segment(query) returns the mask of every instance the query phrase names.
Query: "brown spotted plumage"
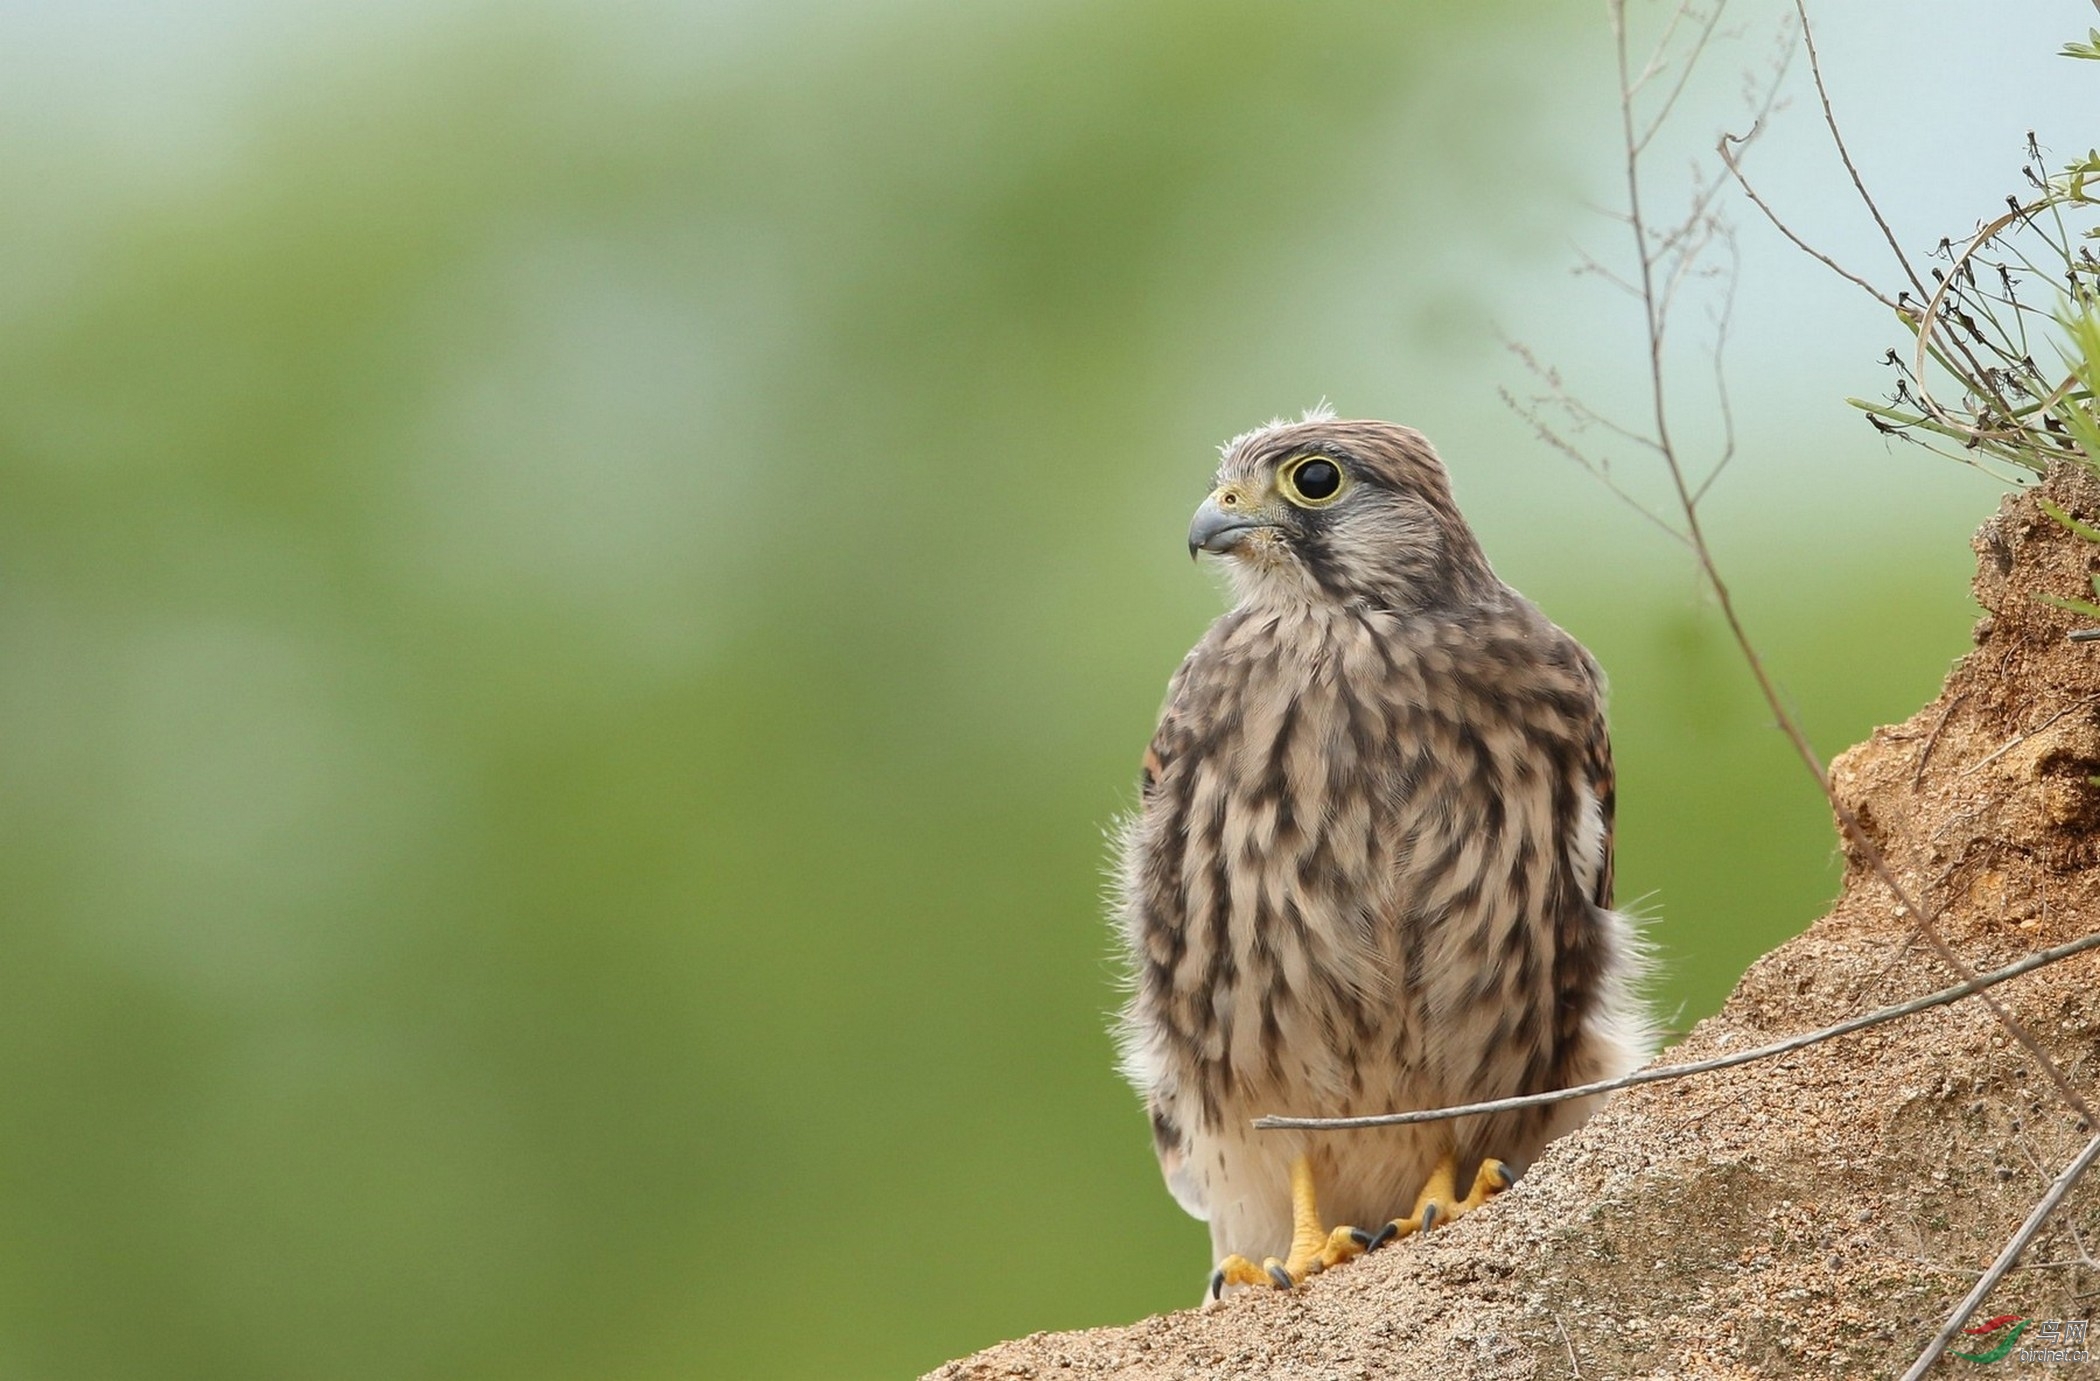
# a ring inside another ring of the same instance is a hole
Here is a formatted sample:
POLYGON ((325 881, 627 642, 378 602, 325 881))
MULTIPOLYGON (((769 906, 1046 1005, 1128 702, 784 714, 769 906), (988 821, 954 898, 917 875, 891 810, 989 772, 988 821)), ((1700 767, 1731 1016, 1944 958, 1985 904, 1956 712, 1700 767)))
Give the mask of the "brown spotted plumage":
POLYGON ((1611 908, 1613 783, 1600 671, 1585 649, 1495 576, 1451 498, 1444 466, 1420 434, 1391 424, 1314 416, 1236 437, 1190 530, 1190 546, 1227 556, 1239 597, 1177 670, 1143 771, 1142 805, 1121 836, 1120 915, 1134 990, 1122 1025, 1126 1070, 1145 1098, 1161 1164, 1177 1200, 1209 1224, 1224 1283, 1293 1280, 1354 1253, 1340 1229, 1323 1256, 1307 1234, 1311 1197, 1329 1221, 1360 1226, 1358 1250, 1390 1220, 1425 1228, 1479 1202, 1555 1137, 1588 1116, 1587 1102, 1445 1124, 1324 1133, 1251 1130, 1260 1113, 1329 1117, 1451 1105, 1611 1077, 1638 1065, 1651 1044, 1633 989, 1639 966, 1633 928, 1611 908), (1457 1200, 1482 1164, 1488 1167, 1470 1199, 1457 1200))

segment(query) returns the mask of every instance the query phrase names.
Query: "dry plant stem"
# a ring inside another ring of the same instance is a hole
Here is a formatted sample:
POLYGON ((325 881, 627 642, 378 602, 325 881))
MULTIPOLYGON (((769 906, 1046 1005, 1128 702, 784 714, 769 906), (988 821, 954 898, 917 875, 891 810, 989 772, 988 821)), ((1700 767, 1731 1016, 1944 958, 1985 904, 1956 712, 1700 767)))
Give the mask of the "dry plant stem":
POLYGON ((2091 1138, 2075 1159, 2066 1166, 1990 1266, 1941 1327, 1926 1349, 1903 1375, 1902 1381, 1920 1381, 1934 1366, 1971 1315, 2008 1272, 2054 1210, 2096 1159, 2100 1159, 2100 1134, 2091 1138))
MULTIPOLYGON (((1682 543, 1685 538, 1660 515, 1654 512, 1612 478, 1607 468, 1576 447, 1538 417, 1536 403, 1529 409, 1506 388, 1499 391, 1505 404, 1531 424, 1535 434, 1543 443, 1567 456, 1586 471, 1611 494, 1644 520, 1675 541, 1682 543)), ((1513 347, 1533 371, 1555 390, 1552 401, 1564 408, 1581 423, 1584 419, 1580 406, 1562 395, 1558 385, 1535 365, 1520 347, 1513 347)), ((1598 417, 1599 424, 1615 430, 1615 424, 1598 417)))
POLYGON ((2094 704, 2100 697, 2088 697, 2053 714, 2032 729, 2022 732, 1988 755, 1965 768, 1957 775, 1957 779, 1964 778, 2001 757, 2073 712, 2094 704))
MULTIPOLYGON (((1621 113, 1629 218, 1638 253, 1641 295, 1648 329, 1648 357, 1655 443, 1668 472, 1685 521, 1684 535, 1698 565, 1714 593, 1724 619, 1774 719, 1820 787, 1845 836, 1912 919, 1917 931, 1958 978, 1973 979, 1976 972, 1951 949, 1938 930, 1935 916, 1909 895, 1857 818, 1833 790, 1826 767, 1787 708, 1741 620, 1702 529, 1696 496, 1692 493, 1670 431, 1663 348, 1665 304, 1656 287, 1641 193, 1640 165, 1623 0, 1611 5, 1621 89, 1621 113)), ((2031 1033, 1988 995, 1983 1000, 2089 1125, 2097 1121, 2090 1107, 2031 1033)), ((1804 0, 1796 0, 1811 69, 1833 135, 1853 182, 1900 259, 1902 250, 1868 195, 1835 127, 1808 23, 1804 0)), ((1905 272, 1917 280, 1904 259, 1905 272)))
MULTIPOLYGON (((1934 398, 1925 383, 1927 362, 1935 336, 1934 329, 1946 297, 1960 279, 1962 269, 1980 249, 2008 227, 2039 212, 2046 203, 2039 201, 2026 206, 2018 207, 1986 224, 1968 241, 1926 301, 1917 321, 1917 341, 1912 368, 1917 400, 1926 414, 1942 420, 1954 419, 1934 398)), ((1946 337, 1970 364, 1980 380, 1990 375, 1972 355, 1967 345, 1957 334, 1946 337)), ((2077 386, 2077 375, 2071 374, 2041 403, 2046 409, 2077 386)), ((1990 437, 2017 436, 2018 432, 2000 428, 1984 430, 1966 426, 1967 431, 1990 437)), ((1993 397, 2004 415, 2012 415, 2013 406, 1993 389, 1993 397)))
MULTIPOLYGON (((1975 978, 1975 971, 1948 944, 1937 928, 1937 912, 1925 909, 1898 880, 1879 847, 1871 840, 1854 812, 1836 795, 1825 767, 1791 714, 1786 710, 1759 655, 1744 630, 1698 526, 1695 512, 1687 507, 1688 522, 1694 555, 1711 585, 1731 632, 1779 727, 1816 780, 1839 823, 1841 831, 1896 900, 1902 913, 1912 917, 1915 933, 1923 938, 1945 965, 1964 980, 1975 978)), ((2089 1126, 2097 1121, 2090 1106, 2024 1024, 1987 994, 1982 999, 2089 1126)), ((1683 478, 1674 457, 1666 457, 1675 483, 1683 493, 1683 478)))
POLYGON ((1716 396, 1723 427, 1723 440, 1720 454, 1704 479, 1692 493, 1691 501, 1694 506, 1701 502, 1732 461, 1737 451, 1737 434, 1731 399, 1726 381, 1725 360, 1729 326, 1732 318, 1739 266, 1739 261, 1731 234, 1728 238, 1730 261, 1725 300, 1714 316, 1715 334, 1713 353, 1713 373, 1716 396))
POLYGON ((1582 1381, 1583 1373, 1571 1339, 1559 1314, 1553 1314, 1555 1324, 1567 1353, 1572 1375, 1576 1381, 1582 1381))
MULTIPOLYGON (((2090 1128, 2100 1119, 2031 1032, 1987 992, 1940 932, 1937 912, 1922 906, 1901 881, 1854 811, 1837 795, 1826 767, 1779 692, 1743 624, 1702 527, 1699 507, 1708 485, 1692 486, 1672 435, 1664 353, 1666 320, 1689 263, 1718 232, 1707 225, 1709 188, 1699 187, 1692 219, 1659 243, 1652 239, 1642 200, 1641 159, 1655 128, 1643 129, 1634 109, 1639 91, 1657 72, 1689 3, 1680 4, 1655 51, 1637 78, 1630 61, 1625 0, 1608 0, 1618 68, 1627 204, 1623 220, 1633 236, 1639 273, 1634 295, 1641 301, 1647 330, 1652 434, 1639 439, 1662 458, 1683 520, 1681 529, 1631 499, 1598 463, 1593 463, 1532 411, 1526 414, 1542 437, 1579 461, 1614 492, 1687 545, 1774 720, 1823 793, 1848 847, 1912 920, 1914 931, 1963 982, 1952 993, 1975 992, 2090 1128)), ((1934 321, 1975 250, 1973 243, 1934 291, 1928 291, 1869 192, 1849 151, 1833 112, 1804 0, 1793 0, 1826 128, 1855 189, 1912 287, 1894 302, 1802 241, 1749 186, 1735 153, 1760 131, 1762 112, 1744 138, 1720 142, 1722 162, 1762 213, 1792 242, 1905 318, 1920 334, 1913 376, 1921 380, 1932 350, 1934 321)), ((1816 1032, 1794 1043, 1693 1066, 1641 1072, 1623 1081, 1454 1109, 1359 1119, 1261 1119, 1257 1127, 1347 1127, 1434 1120, 1574 1097, 1765 1057, 1829 1037, 1816 1032)), ((2003 1274, 2100 1149, 2099 1136, 2051 1188, 1995 1264, 1907 1375, 1923 1376, 1991 1286, 2003 1274)), ((1965 340, 1948 332, 1942 348, 1968 365, 1968 374, 2004 418, 2017 415, 1965 340)), ((1960 424, 1927 395, 1917 405, 1952 436, 1960 424)), ((1545 372, 1558 403, 1580 422, 1584 412, 1567 400, 1556 376, 1545 372)), ((1710 23, 1681 61, 1694 64, 1712 31, 1710 23)), ((1909 1014, 1899 1010, 1858 1019, 1861 1025, 1909 1014)), ((1995 436, 1970 429, 1971 442, 1989 447, 1995 436)), ((2089 936, 2074 948, 2100 942, 2100 936, 2089 936)))
POLYGON ((1967 699, 1969 695, 1965 692, 1950 700, 1935 723, 1918 755, 1912 779, 1913 789, 1921 787, 1927 764, 1934 749, 1937 745, 1941 734, 1956 708, 1967 699))
POLYGON ((1869 211, 1883 237, 1920 298, 1926 297, 1926 290, 1903 250, 1899 241, 1869 193, 1845 143, 1830 101, 1806 8, 1806 0, 1795 0, 1795 6, 1814 84, 1817 91, 1826 127, 1855 190, 1869 211))
MULTIPOLYGON (((1867 293, 1912 324, 1917 340, 1913 371, 1919 408, 1927 417, 1970 438, 1970 444, 2006 435, 2001 429, 1978 430, 1939 405, 1924 385, 1926 361, 1937 340, 1966 364, 1968 381, 1988 394, 2002 417, 2017 411, 1996 384, 1994 376, 1958 332, 1939 337, 1933 328, 1944 297, 1959 278, 1960 260, 1953 265, 1930 293, 1862 180, 1834 114, 1804 0, 1794 0, 1801 34, 1826 129, 1853 186, 1923 308, 1892 299, 1811 245, 1786 224, 1749 181, 1736 156, 1736 147, 1747 145, 1760 131, 1762 116, 1745 136, 1724 135, 1716 145, 1719 157, 1742 191, 1773 227, 1794 246, 1867 293)), ((2005 215, 1978 233, 1961 256, 1965 259, 2004 227, 2039 210, 2040 202, 2005 215)))
POLYGON ((1716 1071, 1784 1055, 1842 1036, 1949 1004, 2051 964, 2100 947, 2100 931, 2064 945, 2036 953, 1997 970, 1978 975, 1950 987, 1766 1045, 1705 1060, 1678 1065, 1650 1067, 1619 1078, 1564 1089, 1445 1108, 1343 1118, 1262 1117, 1252 1124, 1259 1130, 1337 1130, 1431 1122, 1510 1111, 1603 1094, 1630 1087, 1716 1071))
MULTIPOLYGON (((1793 12, 1802 24, 1802 46, 1808 50, 1808 74, 1816 86, 1816 98, 1823 106, 1823 126, 1831 135, 1831 143, 1837 150, 1837 162, 1842 162, 1847 177, 1852 179, 1852 191, 1856 191, 1869 216, 1873 216, 1873 225, 1882 232, 1882 239, 1888 242, 1888 251, 1896 257, 1896 263, 1911 282, 1911 289, 1922 301, 1928 298, 1936 303, 1936 294, 1928 294, 1924 280, 1917 277, 1917 269, 1911 268, 1911 257, 1903 251, 1903 244, 1888 225, 1888 216, 1882 215, 1882 208, 1867 190, 1867 181, 1858 174, 1858 164, 1852 163, 1852 153, 1844 141, 1844 130, 1837 125, 1837 111, 1831 110, 1831 93, 1823 80, 1823 58, 1816 50, 1816 37, 1808 22, 1808 0, 1793 0, 1793 12)), ((1989 373, 1968 347, 1968 342, 1954 337, 1951 342, 1963 360, 1970 364, 1970 376, 1991 390, 1991 399, 2001 411, 2010 411, 2012 407, 1991 383, 1989 373)), ((1919 317, 1917 335, 1917 357, 1920 366, 1926 355, 1926 343, 1930 338, 1930 318, 1919 317)), ((1924 402, 1932 414, 1944 422, 1949 419, 1929 396, 1924 402)), ((1856 283, 1857 279, 1819 254, 1815 256, 1856 283)), ((1950 274, 1939 283, 1942 292, 1955 275, 1950 274)), ((1924 385, 1924 376, 1918 375, 1919 388, 1924 385)), ((1790 232, 1787 238, 1800 243, 1790 232)), ((1743 180, 1742 172, 1737 172, 1737 180, 1743 180)))
POLYGON ((1901 310, 1896 302, 1886 297, 1865 279, 1845 268, 1828 255, 1814 248, 1785 223, 1749 182, 1736 159, 1732 145, 1745 144, 1756 137, 1758 130, 1754 127, 1748 135, 1723 135, 1717 145, 1717 152, 1723 164, 1750 201, 1779 233, 1798 249, 1816 259, 1837 274, 1860 288, 1891 311, 1901 310))
MULTIPOLYGON (((1574 459, 1637 512, 1690 548, 1703 579, 1711 586, 1727 626, 1779 728, 1819 786, 1848 845, 1913 920, 1916 931, 1959 979, 1976 976, 1939 933, 1936 914, 1917 904, 1856 816, 1833 791, 1826 768, 1783 699, 1748 634, 1702 528, 1699 505, 1712 479, 1693 488, 1671 432, 1665 364, 1665 329, 1675 289, 1688 273, 1687 262, 1710 243, 1716 232, 1699 228, 1712 218, 1706 208, 1711 186, 1699 187, 1695 210, 1687 225, 1658 241, 1652 237, 1642 198, 1641 159, 1647 138, 1635 109, 1638 92, 1668 60, 1665 49, 1689 8, 1680 4, 1655 52, 1636 78, 1631 65, 1625 0, 1610 0, 1608 10, 1615 37, 1627 202, 1620 220, 1632 233, 1639 272, 1633 295, 1641 302, 1647 336, 1652 432, 1630 437, 1662 458, 1684 523, 1681 529, 1638 501, 1614 481, 1606 461, 1593 460, 1541 417, 1537 408, 1518 408, 1544 440, 1574 459)), ((1830 131, 1851 178, 1914 285, 1919 280, 1865 189, 1835 124, 1804 7, 1796 0, 1805 46, 1830 131)), ((2075 1110, 2090 1123, 2096 1120, 2090 1106, 2028 1030, 1988 995, 1984 1002, 2075 1110)), ((1605 420, 1570 396, 1556 375, 1519 350, 1528 368, 1551 389, 1550 400, 1580 427, 1605 420)), ((1714 28, 1708 23, 1681 61, 1694 64, 1714 28)), ((1756 120, 1760 127, 1776 96, 1776 82, 1756 120)), ((1607 423, 1614 434, 1627 439, 1630 429, 1607 423)))

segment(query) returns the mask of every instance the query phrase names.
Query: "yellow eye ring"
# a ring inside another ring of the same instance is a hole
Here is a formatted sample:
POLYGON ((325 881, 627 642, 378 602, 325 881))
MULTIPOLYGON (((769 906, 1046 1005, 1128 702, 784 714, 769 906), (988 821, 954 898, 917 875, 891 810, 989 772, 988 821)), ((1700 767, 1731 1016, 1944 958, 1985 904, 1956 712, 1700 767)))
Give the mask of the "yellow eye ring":
POLYGON ((1324 508, 1336 502, 1348 489, 1347 473, 1338 462, 1324 455, 1314 453, 1295 457, 1284 465, 1278 476, 1279 489, 1285 499, 1296 506, 1308 509, 1324 508))

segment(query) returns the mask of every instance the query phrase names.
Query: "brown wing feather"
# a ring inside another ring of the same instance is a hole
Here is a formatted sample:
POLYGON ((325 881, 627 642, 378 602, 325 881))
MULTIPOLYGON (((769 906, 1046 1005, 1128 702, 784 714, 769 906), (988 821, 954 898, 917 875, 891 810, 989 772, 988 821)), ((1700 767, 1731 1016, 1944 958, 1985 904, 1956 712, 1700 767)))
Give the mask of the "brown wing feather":
POLYGON ((1608 733, 1604 719, 1600 716, 1592 721, 1585 748, 1584 761, 1588 788, 1597 802, 1602 830, 1600 847, 1601 851, 1591 898, 1599 908, 1609 909, 1613 906, 1615 853, 1615 775, 1608 733))

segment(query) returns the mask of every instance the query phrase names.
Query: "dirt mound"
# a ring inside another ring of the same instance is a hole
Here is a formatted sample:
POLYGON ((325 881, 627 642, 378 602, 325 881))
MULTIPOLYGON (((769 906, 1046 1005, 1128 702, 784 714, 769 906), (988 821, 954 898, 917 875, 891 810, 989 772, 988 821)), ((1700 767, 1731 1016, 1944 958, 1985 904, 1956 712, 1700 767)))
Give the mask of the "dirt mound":
MULTIPOLYGON (((1906 1367, 2089 1133, 1981 1003, 1973 998, 1781 1058, 1622 1093, 1486 1212, 1318 1278, 1294 1293, 1248 1292, 1214 1309, 1152 1317, 1133 1326, 1027 1337, 936 1369, 933 1378, 1112 1376, 1142 1378, 1891 1376, 1906 1367)), ((2100 548, 2063 529, 2028 494, 2009 498, 1978 534, 1976 647, 1954 667, 1937 701, 1840 757, 1832 776, 1914 896, 1942 910, 1941 933, 1980 970, 2094 929, 2100 904, 2100 645, 2066 642, 2081 619, 2034 596, 2091 597, 2100 548)), ((1674 1064, 1763 1043, 1953 983, 1882 887, 1854 857, 1833 912, 1752 966, 1723 1009, 1662 1058, 1674 1064)), ((2100 1310, 2100 1176, 2084 1181, 1977 1315, 2084 1321, 2100 1310)), ((1994 989, 2083 1090, 2100 1088, 2100 956, 2082 955, 1994 989)), ((2051 476, 2040 493, 2087 521, 2100 522, 2100 484, 2069 468, 2051 476)))

